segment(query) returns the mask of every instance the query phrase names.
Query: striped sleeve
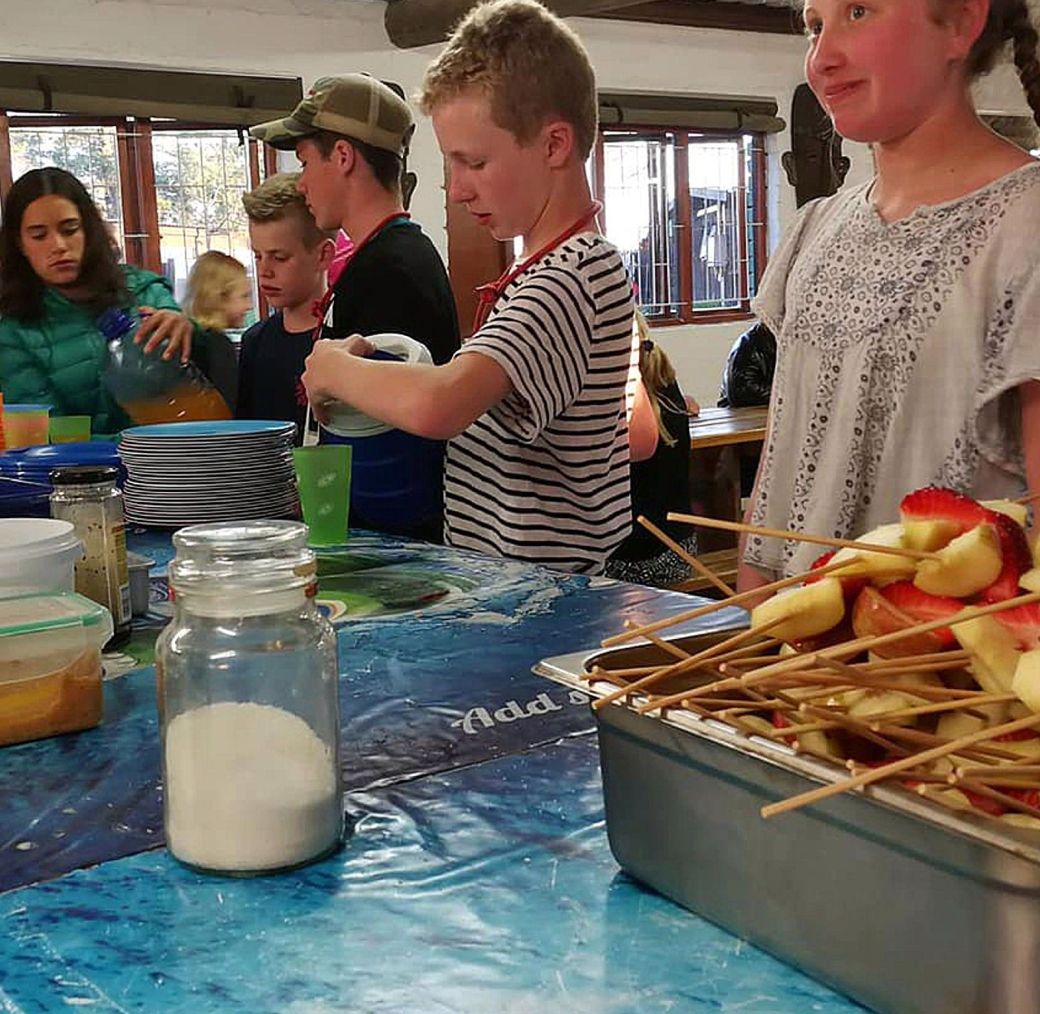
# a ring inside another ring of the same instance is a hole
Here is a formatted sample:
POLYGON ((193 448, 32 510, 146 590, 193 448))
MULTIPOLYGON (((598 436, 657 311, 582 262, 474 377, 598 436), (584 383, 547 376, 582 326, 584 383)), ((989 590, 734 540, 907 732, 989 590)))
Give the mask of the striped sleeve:
POLYGON ((590 365, 593 323, 596 308, 580 277, 563 266, 550 266, 540 271, 518 288, 506 306, 472 338, 467 342, 459 354, 479 353, 493 359, 507 373, 515 395, 510 406, 516 434, 527 443, 533 443, 544 430, 574 402, 586 381, 590 365))

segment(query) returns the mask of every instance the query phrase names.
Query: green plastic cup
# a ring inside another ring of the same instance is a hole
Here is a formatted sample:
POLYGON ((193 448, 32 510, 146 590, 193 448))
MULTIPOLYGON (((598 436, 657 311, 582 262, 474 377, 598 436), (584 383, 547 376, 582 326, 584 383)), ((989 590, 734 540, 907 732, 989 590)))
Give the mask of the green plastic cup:
POLYGON ((294 448, 293 455, 304 519, 310 530, 309 544, 317 546, 339 545, 347 541, 351 464, 351 446, 338 444, 294 448))
POLYGON ((85 415, 51 417, 49 423, 50 442, 54 444, 89 441, 91 437, 91 429, 92 417, 85 415))

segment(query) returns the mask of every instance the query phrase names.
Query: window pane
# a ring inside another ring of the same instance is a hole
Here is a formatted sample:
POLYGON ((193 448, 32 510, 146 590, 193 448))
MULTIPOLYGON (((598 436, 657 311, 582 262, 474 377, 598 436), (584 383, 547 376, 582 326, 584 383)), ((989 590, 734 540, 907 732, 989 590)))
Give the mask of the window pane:
POLYGON ((32 169, 56 166, 74 174, 85 187, 97 205, 102 217, 114 232, 122 245, 123 225, 115 127, 104 126, 18 127, 18 118, 13 116, 10 127, 12 174, 15 179, 32 169))
POLYGON ((649 318, 677 315, 680 296, 678 271, 679 263, 676 213, 674 135, 667 133, 652 135, 608 131, 603 134, 605 229, 607 237, 618 249, 635 287, 637 304, 649 318))
POLYGON ((709 138, 691 134, 688 149, 692 228, 693 309, 697 310, 739 307, 743 294, 742 278, 746 278, 747 264, 741 225, 749 212, 744 206, 743 166, 745 157, 743 141, 709 138))
POLYGON ((249 243, 247 220, 241 202, 242 193, 250 188, 248 147, 240 142, 236 131, 211 130, 199 131, 156 130, 153 134, 153 154, 160 233, 160 251, 164 272, 172 283, 178 300, 183 301, 188 273, 197 256, 209 250, 219 250, 235 257, 245 265, 250 278, 254 304, 247 326, 257 319, 254 261, 249 243))

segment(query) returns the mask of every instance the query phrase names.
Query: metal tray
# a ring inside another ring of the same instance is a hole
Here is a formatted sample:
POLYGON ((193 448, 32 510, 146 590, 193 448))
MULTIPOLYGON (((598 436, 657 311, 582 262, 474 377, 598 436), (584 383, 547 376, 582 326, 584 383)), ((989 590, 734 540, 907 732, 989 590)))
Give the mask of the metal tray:
MULTIPOLYGON (((722 723, 675 710, 663 718, 641 716, 619 704, 596 710, 608 836, 612 852, 623 869, 652 888, 876 1010, 904 1014, 1036 1014, 1040 1009, 1040 833, 1003 824, 982 815, 960 814, 901 789, 879 786, 841 795, 765 822, 759 807, 847 775, 844 770, 764 738, 743 736, 722 723)), ((640 644, 610 651, 584 652, 542 660, 534 673, 602 697, 614 686, 580 679, 595 664, 609 669, 668 661, 654 645, 640 644)), ((719 633, 673 639, 695 652, 728 635, 719 633)))

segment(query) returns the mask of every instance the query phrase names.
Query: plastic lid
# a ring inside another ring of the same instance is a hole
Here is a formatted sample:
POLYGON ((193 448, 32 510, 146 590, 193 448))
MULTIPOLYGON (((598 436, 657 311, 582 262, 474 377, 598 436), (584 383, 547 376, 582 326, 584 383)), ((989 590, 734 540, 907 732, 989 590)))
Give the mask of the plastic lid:
POLYGON ((25 403, 15 404, 7 403, 3 405, 3 412, 12 414, 25 413, 51 412, 53 406, 49 404, 35 404, 25 403))
POLYGON ((55 485, 83 485, 115 482, 119 476, 119 470, 111 466, 98 465, 96 466, 63 466, 52 469, 50 473, 51 482, 55 485))
POLYGON ((74 525, 69 521, 41 518, 0 518, 0 558, 13 556, 24 559, 57 553, 81 546, 74 532, 74 525))
POLYGON ((137 323, 134 315, 127 310, 117 307, 106 310, 98 316, 95 323, 98 330, 103 334, 105 338, 110 340, 118 338, 135 328, 137 323))
POLYGON ((112 621, 109 611, 91 600, 72 592, 55 592, 0 597, 0 637, 34 634, 69 627, 99 628, 99 634, 107 627, 108 632, 102 640, 106 642, 111 635, 112 621))

